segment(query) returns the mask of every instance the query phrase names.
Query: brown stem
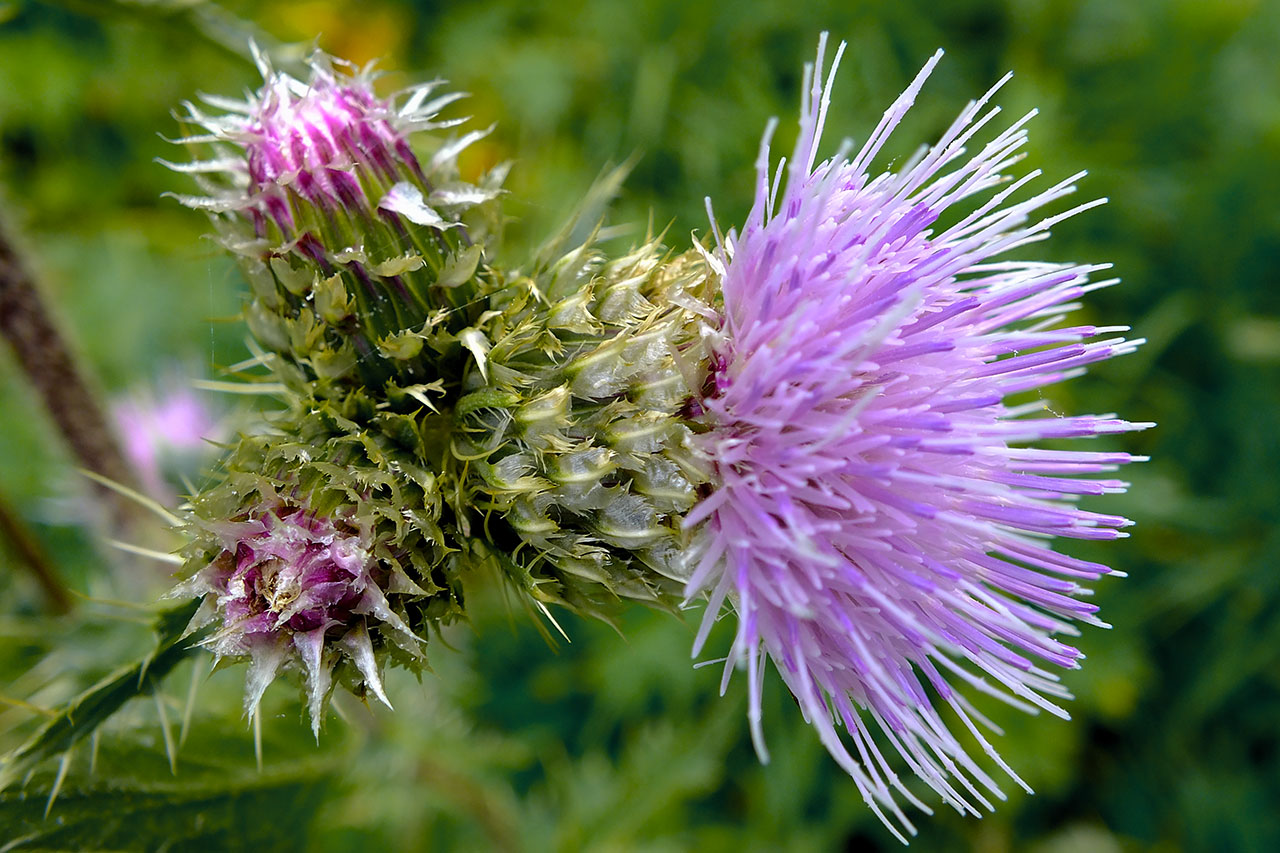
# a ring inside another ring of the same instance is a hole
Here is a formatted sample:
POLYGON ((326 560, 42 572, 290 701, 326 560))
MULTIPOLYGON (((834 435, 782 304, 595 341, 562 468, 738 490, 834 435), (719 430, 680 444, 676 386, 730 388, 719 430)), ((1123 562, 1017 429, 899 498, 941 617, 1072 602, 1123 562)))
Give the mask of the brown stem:
MULTIPOLYGON (((57 427, 81 466, 117 483, 133 486, 135 482, 133 472, 117 442, 112 428, 62 335, 58 331, 33 280, 4 230, 0 225, 0 333, 9 343, 19 365, 47 408, 57 427)), ((109 505, 115 523, 125 526, 138 517, 137 507, 111 490, 95 485, 99 499, 109 505)))
POLYGON ((47 598, 49 608, 56 613, 67 613, 71 608, 71 597, 41 545, 4 499, 0 496, 0 536, 11 544, 19 560, 32 574, 47 598))

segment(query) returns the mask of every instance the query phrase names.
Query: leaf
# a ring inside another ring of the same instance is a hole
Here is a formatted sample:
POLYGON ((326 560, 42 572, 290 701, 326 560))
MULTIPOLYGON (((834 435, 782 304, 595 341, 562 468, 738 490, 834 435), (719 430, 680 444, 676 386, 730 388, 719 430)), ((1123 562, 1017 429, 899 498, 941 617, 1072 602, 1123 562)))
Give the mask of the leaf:
POLYGON ((130 699, 149 694, 179 662, 196 652, 195 644, 199 637, 183 635, 200 602, 193 600, 157 614, 155 622, 157 641, 155 649, 140 661, 116 672, 67 703, 25 743, 0 759, 0 791, 4 790, 29 770, 44 761, 64 753, 95 731, 130 699))
POLYGON ((223 850, 308 850, 308 828, 333 778, 318 761, 291 762, 258 772, 245 749, 237 750, 234 735, 219 729, 214 742, 203 742, 197 750, 187 749, 177 777, 171 775, 162 750, 140 730, 102 745, 93 777, 74 773, 45 817, 50 778, 47 772, 34 780, 29 789, 0 793, 0 826, 5 830, 5 851, 35 849, 97 850, 108 849, 186 851, 223 850), (208 756, 203 761, 191 752, 208 756))

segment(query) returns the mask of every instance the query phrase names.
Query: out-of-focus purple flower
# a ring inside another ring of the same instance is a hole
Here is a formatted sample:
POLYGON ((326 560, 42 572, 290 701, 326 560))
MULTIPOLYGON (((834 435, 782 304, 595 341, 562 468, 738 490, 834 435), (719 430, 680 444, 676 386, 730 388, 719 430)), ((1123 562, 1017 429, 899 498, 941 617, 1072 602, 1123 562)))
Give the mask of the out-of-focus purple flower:
POLYGON ((185 469, 192 467, 186 463, 203 461, 215 447, 212 443, 225 437, 225 429, 195 390, 175 382, 152 390, 137 392, 119 400, 112 408, 115 422, 127 456, 147 492, 156 498, 169 500, 173 497, 173 489, 166 477, 174 468, 185 469))
POLYGON ((389 707, 369 631, 372 622, 412 657, 421 657, 421 642, 389 604, 385 593, 393 578, 374 557, 368 535, 357 527, 283 503, 243 520, 219 523, 217 532, 225 550, 170 595, 204 595, 205 603, 191 629, 217 622, 216 629, 205 643, 217 657, 248 658, 250 663, 246 687, 246 710, 253 715, 265 690, 281 669, 294 665, 305 674, 310 718, 317 737, 325 704, 333 685, 334 668, 345 661, 353 665, 365 687, 389 707))
POLYGON ((1066 716, 1056 703, 1069 695, 1045 664, 1075 669, 1081 654, 1054 635, 1075 632, 1070 623, 1101 624, 1081 585, 1108 572, 1107 567, 1051 551, 1049 538, 1114 539, 1130 521, 1075 507, 1080 496, 1124 491, 1125 482, 1091 476, 1136 459, 1127 453, 1036 449, 1038 440, 1095 436, 1145 428, 1110 416, 1046 416, 1044 400, 1013 406, 1006 398, 1071 378, 1088 364, 1130 351, 1140 342, 1111 336, 1126 329, 1060 324, 1081 296, 1112 281, 1089 282, 1105 266, 998 260, 1010 250, 1040 240, 1053 224, 1100 201, 1036 221, 1031 213, 1073 192, 1075 176, 1034 194, 1017 195, 1039 172, 1012 180, 1004 174, 1020 157, 1030 113, 982 145, 974 139, 999 111, 986 105, 1003 81, 965 109, 937 143, 892 171, 873 176, 869 167, 941 55, 933 57, 851 160, 846 149, 819 163, 817 151, 838 56, 823 85, 824 35, 815 67, 807 67, 799 135, 793 159, 770 179, 769 128, 761 146, 755 204, 739 237, 730 233, 721 246, 724 303, 715 372, 698 445, 716 467, 718 484, 686 520, 701 533, 687 593, 711 597, 695 654, 725 601, 737 611, 738 627, 723 679, 742 661, 747 665, 752 735, 762 758, 761 696, 765 658, 771 658, 829 751, 854 780, 870 806, 899 838, 915 829, 895 801, 895 792, 928 812, 897 778, 883 752, 898 752, 914 772, 959 812, 977 812, 1003 793, 947 727, 944 706, 1006 773, 1023 785, 979 732, 984 719, 954 685, 962 682, 1020 707, 1066 716))

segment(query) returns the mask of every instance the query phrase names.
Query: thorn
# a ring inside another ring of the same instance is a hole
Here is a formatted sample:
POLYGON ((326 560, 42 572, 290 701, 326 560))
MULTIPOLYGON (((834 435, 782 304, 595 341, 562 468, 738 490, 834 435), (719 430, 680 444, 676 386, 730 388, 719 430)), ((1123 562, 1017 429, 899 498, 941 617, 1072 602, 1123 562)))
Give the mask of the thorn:
POLYGON ((56 711, 34 704, 28 701, 0 694, 0 705, 6 705, 18 708, 46 717, 53 717, 57 715, 56 711))
POLYGON ((134 501, 142 507, 151 511, 172 526, 179 527, 183 526, 183 521, 165 508, 156 500, 111 479, 88 469, 82 468, 78 471, 83 475, 106 488, 134 501))
POLYGON ((556 629, 567 642, 571 643, 571 640, 543 602, 534 600, 536 604, 546 618, 556 629))
POLYGON ((44 819, 48 819, 52 807, 59 793, 67 773, 72 755, 72 750, 68 749, 61 757, 56 777, 48 798, 44 812, 44 819))
POLYGON ((176 776, 177 772, 176 761, 176 747, 171 733, 163 698, 160 692, 156 691, 152 694, 156 704, 166 752, 170 766, 171 774, 176 776))
POLYGON ((284 383, 262 382, 238 382, 207 380, 197 380, 192 383, 196 389, 248 395, 269 395, 278 396, 287 392, 284 383))
POLYGON ((151 549, 107 537, 106 543, 120 550, 146 557, 165 563, 173 565, 182 565, 185 561, 176 554, 151 549))
POLYGON ((259 773, 263 773, 262 735, 261 724, 261 716, 259 710, 255 707, 253 715, 254 749, 257 769, 259 773))
POLYGON ((191 682, 189 688, 178 740, 179 748, 184 744, 188 734, 194 711, 195 702, 200 682, 204 675, 204 664, 205 658, 201 656, 196 656, 193 661, 191 682))

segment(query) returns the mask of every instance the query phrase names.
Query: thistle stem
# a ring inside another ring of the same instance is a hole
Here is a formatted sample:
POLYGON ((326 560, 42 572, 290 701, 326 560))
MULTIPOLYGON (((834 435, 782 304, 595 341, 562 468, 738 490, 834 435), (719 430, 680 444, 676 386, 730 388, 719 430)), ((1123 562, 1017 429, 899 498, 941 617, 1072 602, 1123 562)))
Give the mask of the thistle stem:
POLYGON ((53 564, 38 541, 5 500, 0 495, 0 537, 8 541, 16 553, 19 563, 28 569, 37 582, 45 596, 49 609, 61 615, 70 611, 72 602, 69 592, 59 577, 53 564))
POLYGON ((21 746, 0 756, 0 792, 20 780, 37 763, 65 753, 86 737, 91 737, 103 723, 131 699, 155 691, 163 680, 182 661, 199 653, 200 634, 186 634, 186 629, 198 606, 198 602, 190 601, 157 613, 155 623, 157 641, 155 647, 139 661, 118 671, 69 701, 50 718, 21 746))
MULTIPOLYGON (((128 486, 136 484, 133 472, 116 440, 112 427, 64 338, 55 325, 35 282, 4 229, 0 224, 0 333, 8 342, 21 369, 51 415, 57 428, 81 466, 106 478, 128 486)), ((137 516, 137 510, 119 495, 96 485, 98 497, 111 508, 112 519, 118 526, 128 526, 137 516)))

